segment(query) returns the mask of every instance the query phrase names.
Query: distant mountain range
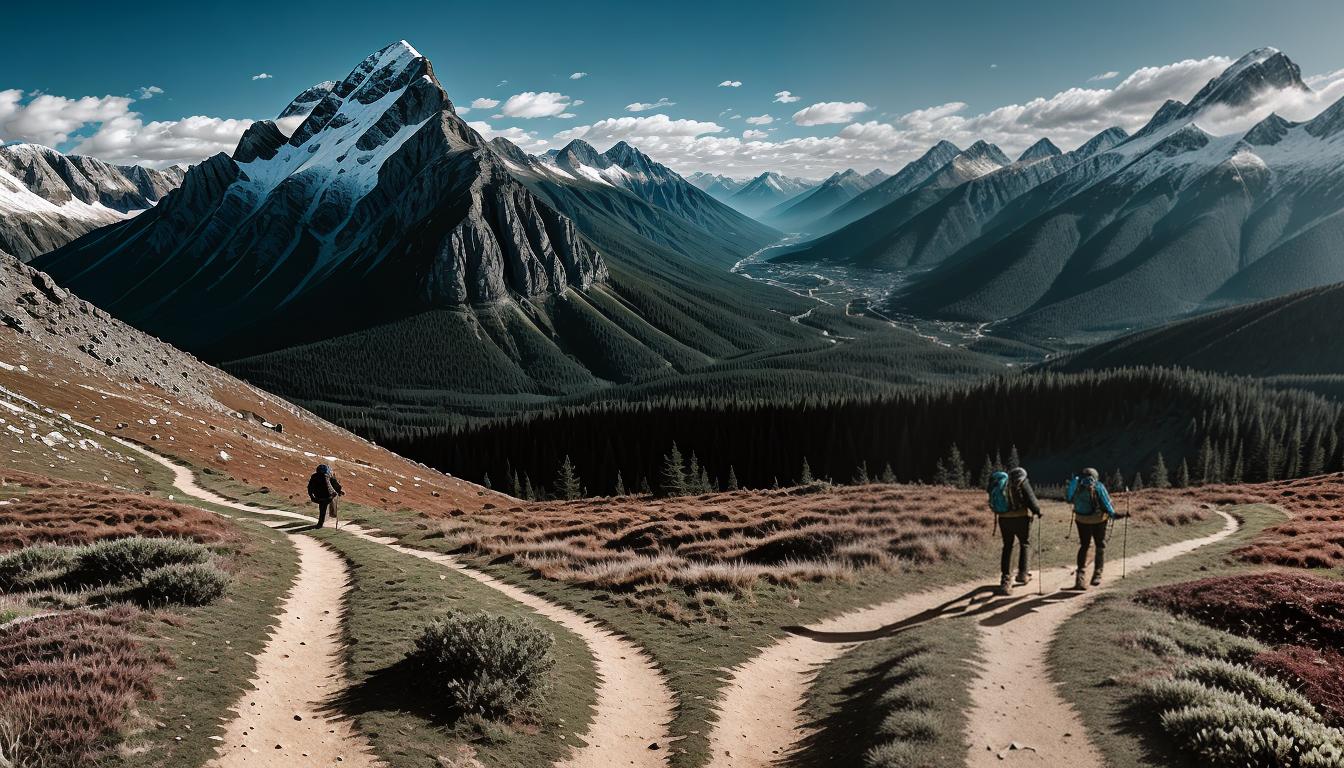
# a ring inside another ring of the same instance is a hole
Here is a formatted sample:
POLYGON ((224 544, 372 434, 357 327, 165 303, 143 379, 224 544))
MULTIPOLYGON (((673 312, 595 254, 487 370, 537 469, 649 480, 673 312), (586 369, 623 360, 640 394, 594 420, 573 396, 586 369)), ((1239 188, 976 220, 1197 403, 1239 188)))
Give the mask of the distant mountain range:
POLYGON ((982 142, 931 169, 953 147, 940 145, 889 180, 843 205, 830 219, 870 207, 885 187, 904 190, 853 222, 780 256, 791 261, 845 264, 857 268, 910 273, 906 285, 883 302, 885 311, 928 318, 993 324, 993 333, 1064 344, 1110 336, 1214 308, 1278 295, 1344 279, 1337 246, 1344 229, 1344 102, 1336 103, 1306 123, 1292 123, 1272 113, 1248 131, 1213 137, 1199 126, 1209 115, 1221 119, 1250 107, 1269 91, 1307 93, 1298 68, 1282 53, 1266 47, 1241 57, 1185 103, 1169 101, 1132 137, 1112 127, 1068 154, 1042 141, 1011 162, 995 148, 982 142))
POLYGON ((139 166, 114 166, 92 157, 63 154, 51 148, 33 144, 0 145, 0 250, 26 261, 62 245, 101 226, 128 218, 152 206, 181 183, 186 170, 178 165, 162 171, 139 166))
POLYGON ((738 210, 751 216, 760 216, 775 206, 817 186, 818 182, 807 179, 786 176, 772 171, 767 171, 753 179, 730 196, 726 202, 738 210))
POLYGON ((855 197, 888 179, 889 175, 878 169, 862 175, 851 168, 834 174, 812 189, 803 192, 768 210, 761 216, 761 220, 780 230, 791 232, 810 231, 813 223, 855 197))
POLYGON ((744 187, 752 179, 736 179, 724 175, 701 172, 696 172, 686 177, 686 180, 721 202, 727 202, 730 197, 744 187))

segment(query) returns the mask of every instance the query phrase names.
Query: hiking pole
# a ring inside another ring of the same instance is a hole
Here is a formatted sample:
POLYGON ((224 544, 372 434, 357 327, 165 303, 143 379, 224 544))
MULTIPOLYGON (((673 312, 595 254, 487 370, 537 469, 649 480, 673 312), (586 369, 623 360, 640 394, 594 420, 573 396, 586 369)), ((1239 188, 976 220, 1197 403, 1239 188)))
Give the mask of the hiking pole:
POLYGON ((1044 576, 1043 555, 1043 549, 1044 531, 1043 520, 1037 514, 1037 534, 1038 556, 1038 596, 1043 594, 1043 580, 1044 576))
POLYGON ((1128 520, 1132 513, 1130 491, 1127 487, 1125 491, 1126 507, 1126 512, 1125 521, 1123 529, 1122 558, 1122 579, 1126 578, 1127 568, 1127 540, 1128 520))

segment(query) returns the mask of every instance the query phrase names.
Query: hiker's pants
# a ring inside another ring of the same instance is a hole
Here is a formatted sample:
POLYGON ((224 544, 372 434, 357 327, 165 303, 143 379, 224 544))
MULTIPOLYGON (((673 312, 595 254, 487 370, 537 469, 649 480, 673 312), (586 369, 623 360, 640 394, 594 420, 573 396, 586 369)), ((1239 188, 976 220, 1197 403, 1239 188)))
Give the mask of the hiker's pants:
POLYGON ((329 510, 334 519, 338 516, 336 497, 318 502, 319 514, 317 525, 319 527, 323 526, 329 510))
POLYGON ((1001 518, 999 522, 1002 539, 1001 568, 1000 573, 1009 575, 1012 557, 1014 540, 1018 542, 1019 560, 1019 573, 1024 574, 1029 571, 1029 547, 1031 523, 1031 517, 1001 518))
POLYGON ((1078 522, 1077 526, 1079 535, 1079 547, 1077 555, 1077 568, 1080 572, 1085 568, 1089 546, 1095 542, 1094 569, 1099 572, 1104 568, 1107 522, 1102 522, 1093 524, 1078 522))

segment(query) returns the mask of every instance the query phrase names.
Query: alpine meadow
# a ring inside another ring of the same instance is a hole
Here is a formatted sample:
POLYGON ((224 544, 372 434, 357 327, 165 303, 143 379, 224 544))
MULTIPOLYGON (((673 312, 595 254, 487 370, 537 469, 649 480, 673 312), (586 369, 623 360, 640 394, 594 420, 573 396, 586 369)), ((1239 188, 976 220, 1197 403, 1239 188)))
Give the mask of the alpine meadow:
POLYGON ((1087 7, 1063 3, 722 3, 459 4, 113 5, 76 0, 56 25, 43 7, 11 8, 0 93, 0 752, 0 768, 611 768, 1344 768, 1344 61, 1335 42, 1344 7, 1321 0, 1204 0, 1087 7))

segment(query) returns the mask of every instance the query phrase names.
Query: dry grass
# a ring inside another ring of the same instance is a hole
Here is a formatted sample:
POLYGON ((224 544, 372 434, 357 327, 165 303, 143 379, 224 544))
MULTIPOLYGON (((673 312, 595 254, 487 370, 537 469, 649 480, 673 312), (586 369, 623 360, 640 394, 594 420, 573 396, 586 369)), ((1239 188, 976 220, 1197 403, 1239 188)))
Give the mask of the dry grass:
POLYGON ((237 537, 223 520, 204 510, 143 495, 136 495, 93 485, 58 480, 5 469, 0 475, 0 503, 0 553, 37 544, 80 545, 103 539, 137 536, 187 538, 203 543, 217 543, 237 537))
POLYGON ((154 697, 153 683, 159 671, 158 662, 135 635, 143 614, 126 606, 96 613, 81 611, 40 618, 0 630, 0 721, 4 722, 14 765, 24 768, 62 768, 95 764, 113 751, 137 701, 154 697))
POLYGON ((1293 514, 1292 520, 1267 529, 1251 544, 1236 553, 1249 562, 1308 568, 1336 568, 1344 565, 1344 473, 1318 477, 1267 484, 1255 488, 1266 496, 1265 500, 1285 508, 1293 514))
POLYGON ((435 521, 439 534, 470 552, 513 561, 544 577, 606 590, 629 591, 668 586, 690 590, 742 590, 759 581, 790 585, 804 581, 845 580, 858 568, 894 569, 942 561, 991 531, 982 492, 923 486, 889 486, 833 487, 816 485, 776 491, 741 491, 675 499, 635 497, 532 504, 471 514, 455 511, 449 520, 435 521))

